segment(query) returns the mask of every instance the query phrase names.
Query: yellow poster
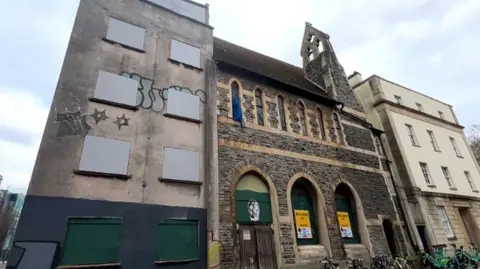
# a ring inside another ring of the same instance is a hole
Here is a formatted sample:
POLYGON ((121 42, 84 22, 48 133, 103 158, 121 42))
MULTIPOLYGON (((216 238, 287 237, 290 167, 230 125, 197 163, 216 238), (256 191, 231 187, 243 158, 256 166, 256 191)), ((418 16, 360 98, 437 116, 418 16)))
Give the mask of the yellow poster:
POLYGON ((353 235, 350 220, 348 212, 337 212, 337 216, 342 238, 353 238, 353 235))
POLYGON ((297 237, 300 239, 308 239, 312 238, 311 226, 309 214, 308 210, 294 210, 295 217, 295 221, 297 233, 297 237))

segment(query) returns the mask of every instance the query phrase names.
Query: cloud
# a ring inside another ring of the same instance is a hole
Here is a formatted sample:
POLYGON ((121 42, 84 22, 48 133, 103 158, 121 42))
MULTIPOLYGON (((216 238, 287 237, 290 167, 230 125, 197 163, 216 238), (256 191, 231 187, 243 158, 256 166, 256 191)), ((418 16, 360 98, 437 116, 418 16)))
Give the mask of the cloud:
POLYGON ((48 113, 48 108, 41 103, 40 98, 33 95, 24 90, 18 89, 10 89, 0 86, 0 130, 7 130, 10 135, 0 134, 0 173, 3 177, 2 187, 21 189, 27 187, 31 176, 31 172, 35 161, 39 145, 48 113))

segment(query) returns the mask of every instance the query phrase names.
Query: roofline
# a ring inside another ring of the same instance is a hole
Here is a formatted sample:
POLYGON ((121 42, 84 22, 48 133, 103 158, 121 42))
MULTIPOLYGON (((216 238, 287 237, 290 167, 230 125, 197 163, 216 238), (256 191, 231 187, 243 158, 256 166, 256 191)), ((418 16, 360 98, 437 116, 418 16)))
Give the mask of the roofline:
MULTIPOLYGON (((321 95, 312 91, 302 88, 298 86, 294 85, 281 81, 272 78, 244 68, 235 65, 221 60, 217 60, 214 58, 215 62, 225 64, 223 65, 231 66, 235 68, 240 69, 244 71, 249 73, 253 73, 259 76, 263 77, 281 84, 289 86, 289 87, 297 89, 309 94, 313 95, 336 105, 341 105, 343 109, 344 103, 334 99, 324 96, 321 95)), ((322 91, 324 89, 318 88, 322 91)), ((314 84, 311 84, 317 86, 315 87, 319 87, 314 84)))
POLYGON ((365 79, 361 82, 353 86, 352 89, 354 89, 363 84, 363 83, 368 81, 374 77, 378 78, 379 79, 390 83, 405 89, 420 95, 430 99, 437 102, 441 103, 447 106, 452 108, 453 106, 440 100, 436 99, 432 97, 419 92, 407 87, 392 81, 384 78, 378 75, 374 74, 365 79))
POLYGON ((392 106, 399 108, 427 117, 436 121, 438 121, 463 130, 465 127, 459 124, 454 123, 431 115, 424 112, 419 111, 415 109, 401 105, 389 100, 385 99, 381 99, 373 103, 373 107, 375 107, 385 103, 392 106))

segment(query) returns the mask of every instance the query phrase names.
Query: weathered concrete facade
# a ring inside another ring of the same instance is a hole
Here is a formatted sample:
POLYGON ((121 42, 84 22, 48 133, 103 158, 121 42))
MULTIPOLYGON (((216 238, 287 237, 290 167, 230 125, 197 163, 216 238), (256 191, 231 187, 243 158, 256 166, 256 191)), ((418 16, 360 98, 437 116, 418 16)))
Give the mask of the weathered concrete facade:
POLYGON ((298 266, 311 264, 328 256, 340 259, 348 257, 363 258, 367 263, 371 256, 389 253, 389 248, 383 223, 387 219, 396 233, 391 233, 396 254, 404 254, 407 250, 408 238, 403 226, 394 191, 390 191, 386 184, 391 177, 385 156, 380 156, 374 143, 374 133, 348 84, 345 74, 334 53, 327 35, 320 32, 307 23, 305 36, 301 54, 304 58, 305 70, 218 39, 214 39, 214 57, 217 63, 219 202, 220 224, 219 239, 223 246, 221 268, 237 268, 247 263, 256 263, 254 250, 250 262, 245 252, 251 236, 242 234, 248 225, 260 226, 265 225, 273 230, 272 241, 274 261, 270 261, 280 267, 298 266), (246 175, 253 175, 261 179, 269 190, 272 221, 254 224, 240 220, 238 189, 246 175), (302 182, 309 190, 314 206, 312 219, 317 225, 316 243, 306 244, 296 235, 296 209, 292 203, 292 194, 297 182, 302 182), (358 243, 349 243, 342 239, 337 218, 337 192, 340 187, 349 189, 355 209, 354 217, 359 235, 358 243), (238 94, 243 113, 242 124, 235 120, 235 97, 238 94), (324 52, 316 52, 312 60, 309 55, 316 46, 310 46, 312 39, 317 45, 323 41, 324 52), (312 35, 321 39, 316 41, 312 35))
MULTIPOLYGON (((72 266, 92 266, 98 263, 125 268, 156 268, 154 262, 163 263, 175 262, 158 257, 163 255, 158 249, 162 240, 158 224, 169 220, 192 221, 198 228, 198 248, 196 258, 178 266, 186 268, 205 268, 207 264, 207 206, 211 203, 209 179, 216 178, 216 133, 206 127, 216 124, 215 85, 215 67, 212 61, 213 45, 213 28, 208 25, 208 7, 189 1, 178 1, 181 6, 167 6, 168 2, 150 1, 133 1, 81 0, 33 173, 16 238, 24 246, 28 244, 26 257, 45 256, 46 264, 61 265, 63 269, 72 266), (73 265, 66 257, 71 218, 83 220, 93 218, 102 220, 114 218, 121 224, 116 261, 76 261, 73 265), (40 248, 33 245, 39 241, 56 242, 60 255, 37 253, 40 248), (111 171, 101 171, 109 166, 111 171)), ((30 268, 26 260, 12 260, 8 263, 22 268, 30 268)))

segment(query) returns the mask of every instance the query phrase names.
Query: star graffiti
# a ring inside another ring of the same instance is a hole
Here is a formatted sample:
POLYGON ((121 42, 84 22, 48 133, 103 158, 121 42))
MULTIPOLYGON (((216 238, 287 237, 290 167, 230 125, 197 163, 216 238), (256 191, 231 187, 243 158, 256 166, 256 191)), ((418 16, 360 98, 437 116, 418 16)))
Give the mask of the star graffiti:
POLYGON ((120 130, 122 126, 127 126, 129 125, 128 122, 130 119, 130 118, 125 117, 125 114, 123 114, 122 117, 118 117, 117 115, 117 120, 113 122, 116 123, 119 129, 120 130))
POLYGON ((95 108, 95 111, 90 116, 94 119, 96 124, 97 124, 101 121, 105 120, 109 118, 106 114, 106 109, 105 109, 102 111, 97 110, 97 108, 95 108))

